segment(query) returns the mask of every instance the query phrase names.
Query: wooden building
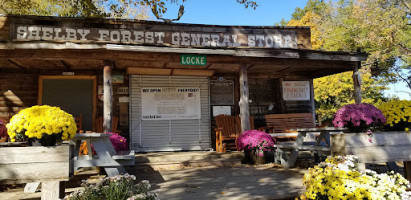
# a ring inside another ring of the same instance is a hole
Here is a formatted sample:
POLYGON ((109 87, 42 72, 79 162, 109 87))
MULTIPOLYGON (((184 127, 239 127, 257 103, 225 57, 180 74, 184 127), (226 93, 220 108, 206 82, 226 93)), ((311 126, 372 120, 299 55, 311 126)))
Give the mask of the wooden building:
MULTIPOLYGON (((292 27, 266 27, 202 25, 130 20, 65 18, 29 16, 1 16, 0 21, 0 118, 9 118, 23 108, 39 104, 46 104, 59 106, 75 116, 83 115, 83 130, 96 130, 96 122, 99 117, 105 116, 105 129, 111 130, 111 117, 118 118, 118 128, 122 134, 130 138, 130 148, 139 151, 203 150, 213 147, 213 116, 223 113, 242 116, 244 120, 250 115, 254 116, 256 126, 264 126, 264 115, 270 113, 295 113, 308 112, 315 113, 313 95, 313 78, 353 70, 358 70, 360 61, 366 60, 367 55, 358 53, 311 51, 310 28, 292 27)), ((246 119, 242 124, 244 130, 250 127, 246 119)))

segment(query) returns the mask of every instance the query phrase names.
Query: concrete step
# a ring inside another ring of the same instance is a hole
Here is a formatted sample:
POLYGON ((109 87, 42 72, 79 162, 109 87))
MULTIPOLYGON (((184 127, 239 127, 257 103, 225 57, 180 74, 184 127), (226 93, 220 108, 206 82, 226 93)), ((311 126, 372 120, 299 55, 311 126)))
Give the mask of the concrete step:
POLYGON ((223 153, 213 152, 195 151, 190 152, 166 152, 144 153, 136 153, 135 164, 144 163, 165 163, 169 162, 173 163, 180 162, 187 162, 200 161, 219 159, 232 159, 230 158, 240 159, 244 157, 243 153, 235 151, 231 152, 223 153))
POLYGON ((168 162, 160 163, 162 162, 150 163, 140 163, 135 165, 131 167, 126 167, 127 172, 133 171, 131 172, 142 171, 151 171, 156 170, 154 171, 169 170, 176 170, 188 167, 240 167, 241 165, 241 159, 235 159, 231 158, 233 159, 224 159, 202 160, 189 161, 181 162, 168 162))
POLYGON ((225 153, 209 152, 199 152, 196 151, 192 152, 168 152, 154 153, 136 154, 135 165, 131 167, 128 167, 128 170, 137 171, 164 170, 180 169, 184 167, 207 167, 211 166, 220 167, 237 167, 241 166, 241 160, 244 156, 242 152, 229 152, 225 153))

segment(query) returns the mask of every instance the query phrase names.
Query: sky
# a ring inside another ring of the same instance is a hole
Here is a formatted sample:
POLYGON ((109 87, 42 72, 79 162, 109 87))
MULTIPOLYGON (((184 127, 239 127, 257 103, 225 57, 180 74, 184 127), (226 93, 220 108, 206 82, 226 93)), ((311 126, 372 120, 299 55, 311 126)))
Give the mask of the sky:
MULTIPOLYGON (((296 7, 304 7, 307 1, 308 0, 257 0, 259 5, 256 10, 249 8, 245 8, 244 5, 238 3, 234 0, 188 0, 184 3, 185 13, 179 22, 184 23, 204 24, 227 25, 238 25, 269 26, 273 26, 276 22, 280 22, 282 18, 289 20, 296 7)), ((168 8, 166 15, 165 13, 164 18, 173 19, 177 17, 179 7, 172 4, 166 4, 172 6, 168 8)))
MULTIPOLYGON (((255 10, 251 8, 245 8, 243 4, 236 3, 236 0, 187 0, 184 4, 185 12, 181 19, 177 22, 181 23, 204 24, 222 25, 267 26, 274 26, 274 24, 281 21, 281 19, 289 20, 296 7, 304 8, 308 0, 256 0, 259 5, 255 10)), ((406 99, 411 100, 411 95, 405 92, 407 90, 405 83, 389 84, 390 90, 385 92, 385 96, 397 96, 401 99, 406 99)), ((173 19, 177 18, 177 16, 179 5, 171 4, 167 4, 168 9, 166 15, 165 13, 162 18, 173 19)), ((151 19, 156 19, 149 11, 151 19)))

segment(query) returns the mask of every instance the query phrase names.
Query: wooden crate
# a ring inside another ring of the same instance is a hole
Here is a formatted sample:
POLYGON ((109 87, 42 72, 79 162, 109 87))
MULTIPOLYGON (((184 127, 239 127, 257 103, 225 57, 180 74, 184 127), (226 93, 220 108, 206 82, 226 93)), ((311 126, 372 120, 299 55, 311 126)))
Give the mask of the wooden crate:
POLYGON ((407 132, 374 132, 371 137, 364 133, 356 133, 334 134, 331 135, 331 149, 332 155, 356 155, 359 159, 361 163, 380 163, 387 162, 404 161, 405 165, 404 169, 406 178, 411 182, 411 138, 411 134, 407 134, 407 132))

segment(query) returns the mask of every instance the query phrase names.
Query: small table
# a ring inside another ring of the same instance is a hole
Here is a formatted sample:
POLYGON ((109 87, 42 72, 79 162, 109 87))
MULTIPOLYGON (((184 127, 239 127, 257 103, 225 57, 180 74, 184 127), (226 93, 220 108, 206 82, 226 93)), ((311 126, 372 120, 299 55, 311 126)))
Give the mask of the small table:
POLYGON ((97 167, 95 166, 103 167, 106 172, 108 176, 115 176, 121 173, 122 174, 127 173, 120 161, 126 161, 125 165, 126 164, 130 165, 134 165, 134 151, 120 152, 116 152, 109 138, 111 136, 110 134, 96 133, 85 133, 81 134, 76 134, 72 141, 75 142, 74 161, 74 170, 83 167, 97 167), (88 155, 83 156, 79 156, 79 151, 82 141, 86 141, 88 150, 88 155), (96 155, 93 156, 91 145, 95 148, 96 155))
POLYGON ((275 162, 283 164, 286 168, 294 167, 297 160, 298 155, 299 151, 311 151, 315 153, 317 158, 319 153, 329 152, 331 151, 330 144, 330 133, 341 133, 347 129, 341 128, 323 127, 325 128, 315 128, 293 129, 298 132, 296 140, 292 143, 286 142, 288 143, 279 143, 274 146, 276 147, 275 162), (307 142, 304 140, 308 138, 312 138, 311 142, 307 142), (321 143, 324 138, 326 143, 325 146, 321 143), (291 151, 291 153, 287 154, 286 151, 291 151), (309 137, 306 136, 309 135, 309 137))

